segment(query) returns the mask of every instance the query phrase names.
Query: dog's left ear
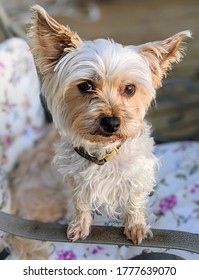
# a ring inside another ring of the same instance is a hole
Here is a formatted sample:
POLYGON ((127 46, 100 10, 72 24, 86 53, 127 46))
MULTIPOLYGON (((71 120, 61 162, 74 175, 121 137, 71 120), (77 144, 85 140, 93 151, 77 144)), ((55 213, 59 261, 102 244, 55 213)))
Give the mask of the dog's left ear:
POLYGON ((147 43, 139 46, 139 53, 146 59, 149 64, 150 68, 152 72, 152 80, 154 88, 158 88, 161 87, 163 77, 166 77, 167 71, 172 68, 172 63, 177 62, 178 62, 183 58, 184 52, 183 43, 185 38, 190 38, 192 35, 190 31, 183 31, 165 40, 156 42, 147 43))
POLYGON ((61 58, 69 52, 73 50, 78 46, 81 41, 80 37, 76 33, 72 32, 69 28, 59 24, 54 19, 50 17, 44 9, 40 5, 36 5, 32 7, 33 13, 33 21, 28 33, 29 41, 31 48, 31 50, 34 56, 36 65, 37 65, 42 75, 44 75, 50 72, 53 72, 55 66, 61 58))

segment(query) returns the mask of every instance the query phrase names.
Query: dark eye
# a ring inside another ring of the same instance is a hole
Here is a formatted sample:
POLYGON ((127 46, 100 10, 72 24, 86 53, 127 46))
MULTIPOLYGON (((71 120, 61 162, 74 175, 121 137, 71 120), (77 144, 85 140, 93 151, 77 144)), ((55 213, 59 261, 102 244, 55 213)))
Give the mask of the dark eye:
POLYGON ((125 88, 124 92, 125 92, 126 95, 131 96, 135 94, 136 90, 136 89, 135 85, 131 84, 130 85, 126 85, 125 88))
POLYGON ((92 92, 94 89, 94 84, 90 81, 84 81, 86 82, 82 82, 82 83, 78 85, 78 90, 79 88, 80 92, 85 93, 92 93, 92 92))

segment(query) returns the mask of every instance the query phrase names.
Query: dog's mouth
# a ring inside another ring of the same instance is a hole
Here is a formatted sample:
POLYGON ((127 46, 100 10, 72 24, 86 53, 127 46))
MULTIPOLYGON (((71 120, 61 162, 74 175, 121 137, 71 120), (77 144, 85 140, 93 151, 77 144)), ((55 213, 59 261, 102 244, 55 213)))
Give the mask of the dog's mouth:
POLYGON ((109 137, 113 136, 114 134, 102 131, 97 131, 93 133, 89 133, 92 135, 106 137, 106 138, 109 137))
POLYGON ((90 134, 84 135, 85 138, 91 142, 102 143, 112 143, 118 141, 122 141, 123 139, 123 137, 118 133, 109 133, 99 130, 101 131, 97 130, 99 131, 92 132, 88 133, 90 134))

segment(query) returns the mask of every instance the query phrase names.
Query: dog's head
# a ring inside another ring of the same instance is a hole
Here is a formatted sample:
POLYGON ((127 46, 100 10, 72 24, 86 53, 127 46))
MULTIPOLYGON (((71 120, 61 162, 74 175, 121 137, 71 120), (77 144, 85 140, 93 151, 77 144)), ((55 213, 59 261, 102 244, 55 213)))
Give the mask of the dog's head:
POLYGON ((177 62, 182 58, 183 54, 182 42, 186 37, 190 37, 191 33, 188 31, 181 32, 163 41, 148 43, 138 46, 125 46, 116 43, 112 40, 108 40, 100 39, 92 41, 87 41, 81 40, 79 36, 68 28, 59 24, 46 13, 44 9, 37 5, 33 7, 34 15, 34 20, 30 32, 32 52, 35 58, 35 61, 43 77, 43 84, 42 91, 46 98, 48 106, 52 114, 56 126, 63 135, 68 135, 73 139, 84 139, 96 143, 111 143, 117 141, 122 142, 129 137, 134 137, 143 129, 143 120, 152 100, 155 98, 155 90, 161 86, 162 79, 170 68, 173 62, 177 62))

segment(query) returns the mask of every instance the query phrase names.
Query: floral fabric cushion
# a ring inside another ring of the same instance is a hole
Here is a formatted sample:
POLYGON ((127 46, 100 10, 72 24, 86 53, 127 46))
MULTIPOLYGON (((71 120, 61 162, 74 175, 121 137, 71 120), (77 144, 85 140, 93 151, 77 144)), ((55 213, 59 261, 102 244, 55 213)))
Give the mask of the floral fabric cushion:
MULTIPOLYGON (((31 147, 34 143, 43 133, 44 121, 43 107, 42 109, 39 96, 40 92, 40 83, 36 71, 33 59, 27 44, 24 40, 17 38, 13 38, 7 40, 0 44, 0 210, 7 212, 9 212, 10 204, 8 189, 7 173, 10 172, 18 157, 25 148, 31 147)), ((0 249, 1 247, 1 241, 4 233, 0 232, 0 249)))
POLYGON ((4 166, 5 169, 8 173, 12 168, 17 158, 24 149, 32 145, 32 144, 36 138, 40 137, 44 122, 43 111, 40 104, 39 93, 40 95, 40 84, 36 72, 32 56, 25 41, 17 38, 9 39, 0 44, 0 164, 4 166))

